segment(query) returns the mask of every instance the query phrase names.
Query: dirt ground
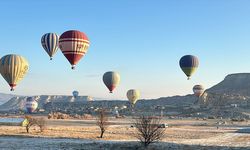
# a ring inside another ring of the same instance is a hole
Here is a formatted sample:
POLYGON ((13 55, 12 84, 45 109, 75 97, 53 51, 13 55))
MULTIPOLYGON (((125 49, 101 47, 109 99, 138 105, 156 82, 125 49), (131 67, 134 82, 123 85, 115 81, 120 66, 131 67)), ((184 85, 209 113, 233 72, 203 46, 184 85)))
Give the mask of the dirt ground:
MULTIPOLYGON (((218 130, 215 121, 183 120, 169 120, 166 121, 169 125, 165 132, 165 136, 162 140, 162 144, 166 146, 158 148, 154 146, 154 148, 158 149, 165 149, 170 145, 172 145, 172 149, 174 149, 173 145, 184 146, 180 149, 188 149, 192 146, 198 146, 202 149, 212 149, 239 148, 250 149, 250 133, 237 132, 242 129, 247 129, 248 123, 233 124, 221 126, 220 125, 218 130)), ((117 142, 131 142, 136 144, 137 139, 132 136, 136 129, 130 127, 131 120, 127 119, 121 119, 117 120, 112 120, 113 124, 108 129, 105 133, 102 139, 98 138, 99 134, 99 128, 95 124, 95 120, 80 121, 78 120, 47 120, 47 126, 44 132, 40 133, 39 129, 36 127, 31 127, 31 133, 27 134, 25 128, 20 126, 14 126, 0 125, 0 136, 2 140, 8 138, 20 138, 20 136, 22 141, 22 138, 33 137, 47 139, 51 138, 54 139, 62 139, 79 140, 83 142, 92 141, 87 143, 91 144, 100 142, 104 144, 104 143, 117 142)), ((0 149, 4 147, 4 145, 9 145, 8 140, 4 142, 0 142, 0 149)), ((75 141, 69 141, 69 144, 75 141)), ((93 146, 91 149, 95 149, 93 146)))

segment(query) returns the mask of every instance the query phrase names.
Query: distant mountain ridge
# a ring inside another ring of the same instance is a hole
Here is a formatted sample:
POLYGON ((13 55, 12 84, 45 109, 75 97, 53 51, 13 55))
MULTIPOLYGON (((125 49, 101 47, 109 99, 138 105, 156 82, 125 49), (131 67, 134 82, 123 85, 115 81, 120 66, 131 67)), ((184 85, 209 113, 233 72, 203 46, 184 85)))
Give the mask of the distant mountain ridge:
POLYGON ((11 94, 0 93, 0 105, 6 102, 12 98, 16 96, 11 94))
MULTIPOLYGON (((38 103, 38 108, 43 108, 44 105, 50 102, 57 103, 73 102, 86 101, 91 101, 92 99, 92 97, 88 96, 79 96, 76 98, 75 98, 72 96, 54 95, 41 95, 39 96, 32 96, 38 103)), ((27 96, 16 96, 14 97, 13 97, 8 101, 0 106, 0 110, 4 111, 13 110, 24 109, 27 96)))
MULTIPOLYGON (((136 105, 137 108, 143 108, 141 109, 147 108, 160 107, 164 106, 176 108, 178 110, 194 106, 196 101, 199 100, 197 104, 200 105, 211 106, 212 109, 215 106, 229 106, 232 104, 238 104, 242 106, 250 106, 250 73, 239 73, 235 74, 230 74, 226 76, 224 80, 210 88, 206 90, 202 97, 199 99, 192 94, 184 96, 180 96, 164 97, 156 99, 146 100, 139 100, 136 105)), ((43 108, 46 106, 56 108, 57 106, 63 108, 69 105, 76 106, 74 107, 79 107, 87 101, 90 100, 88 96, 79 96, 76 100, 72 96, 52 95, 43 95, 39 96, 33 96, 39 102, 39 108, 43 108), (52 107, 52 103, 55 103, 52 107)), ((0 111, 3 111, 23 109, 26 98, 24 95, 24 97, 16 96, 17 97, 12 97, 9 101, 1 105, 0 106, 0 111)), ((128 100, 123 101, 94 99, 92 103, 97 107, 103 106, 112 107, 118 105, 128 105, 128 100)))

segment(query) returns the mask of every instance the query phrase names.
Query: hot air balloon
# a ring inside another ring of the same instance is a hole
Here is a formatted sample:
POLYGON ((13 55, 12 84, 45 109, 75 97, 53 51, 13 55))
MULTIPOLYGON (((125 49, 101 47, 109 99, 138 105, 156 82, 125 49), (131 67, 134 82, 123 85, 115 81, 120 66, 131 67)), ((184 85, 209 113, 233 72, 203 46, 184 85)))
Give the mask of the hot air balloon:
POLYGON ((11 88, 11 91, 13 91, 15 86, 16 86, 18 82, 22 80, 27 72, 28 72, 29 66, 27 60, 23 57, 19 55, 11 54, 9 55, 3 56, 0 60, 0 72, 3 77, 7 82, 11 88))
POLYGON ((79 92, 77 91, 73 91, 72 93, 74 98, 77 98, 79 94, 79 92))
POLYGON ((28 97, 26 101, 26 102, 25 106, 28 113, 32 113, 37 109, 38 105, 37 101, 33 98, 32 97, 28 97))
POLYGON ((41 43, 44 49, 50 57, 50 59, 51 61, 53 56, 57 51, 59 43, 59 38, 57 34, 55 33, 47 33, 43 35, 41 39, 41 43))
POLYGON ((103 81, 107 88, 109 89, 110 93, 112 93, 115 88, 119 85, 120 81, 120 76, 117 72, 109 71, 110 72, 106 72, 103 76, 103 81))
POLYGON ((182 70, 186 75, 188 77, 188 81, 192 75, 196 70, 198 68, 199 62, 197 57, 192 55, 186 55, 184 56, 180 59, 179 64, 182 70))
POLYGON ((203 94, 205 89, 204 88, 202 85, 196 85, 193 87, 193 91, 195 95, 195 96, 199 97, 203 94))
POLYGON ((65 32, 60 36, 59 41, 59 46, 61 50, 64 55, 68 60, 72 66, 72 69, 74 69, 76 64, 78 63, 81 58, 85 55, 88 49, 89 45, 89 41, 87 36, 82 32, 75 30, 70 30, 65 32))
POLYGON ((140 96, 140 94, 139 90, 131 89, 129 91, 128 89, 127 96, 127 97, 132 106, 134 107, 135 103, 136 103, 140 96))

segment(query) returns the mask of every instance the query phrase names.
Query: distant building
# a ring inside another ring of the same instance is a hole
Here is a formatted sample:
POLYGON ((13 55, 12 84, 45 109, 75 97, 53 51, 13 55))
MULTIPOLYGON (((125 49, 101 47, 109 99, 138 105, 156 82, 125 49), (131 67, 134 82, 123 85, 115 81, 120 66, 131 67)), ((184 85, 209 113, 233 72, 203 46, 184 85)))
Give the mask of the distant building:
POLYGON ((231 104, 231 106, 237 108, 238 106, 238 104, 231 104))
POLYGON ((75 102, 84 101, 82 102, 86 101, 84 102, 89 101, 93 101, 93 98, 90 96, 80 96, 76 98, 75 101, 75 102))

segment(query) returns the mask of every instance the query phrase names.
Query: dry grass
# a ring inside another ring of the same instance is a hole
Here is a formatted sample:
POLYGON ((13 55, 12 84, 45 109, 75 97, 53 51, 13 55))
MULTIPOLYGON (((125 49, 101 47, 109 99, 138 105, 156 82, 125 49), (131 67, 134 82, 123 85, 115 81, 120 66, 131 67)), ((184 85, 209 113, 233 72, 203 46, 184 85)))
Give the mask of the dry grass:
MULTIPOLYGON (((188 121, 188 124, 181 120, 172 123, 180 123, 176 126, 171 126, 165 130, 165 136, 162 141, 166 142, 183 144, 187 144, 216 145, 229 145, 233 146, 237 145, 244 146, 248 144, 250 147, 249 139, 250 141, 250 134, 246 134, 234 133, 238 130, 234 128, 219 128, 217 131, 216 126, 210 126, 186 125, 189 124, 194 124, 194 122, 188 121)), ((31 133, 27 134, 25 127, 14 126, 0 125, 0 135, 22 136, 41 137, 66 138, 84 139, 88 139, 99 140, 100 130, 93 121, 93 124, 88 124, 83 125, 82 123, 72 125, 68 125, 69 121, 65 120, 61 125, 55 125, 52 123, 49 124, 45 130, 41 134, 38 127, 31 127, 31 133)), ((103 140, 122 141, 135 141, 138 140, 131 135, 135 130, 135 128, 130 128, 128 124, 126 125, 111 125, 105 133, 103 140)))
MULTIPOLYGON (((43 136, 47 137, 68 138, 94 139, 98 139, 98 137, 100 133, 99 128, 95 126, 90 127, 90 126, 86 127, 80 126, 69 126, 71 127, 65 126, 49 126, 45 129, 43 133, 40 133, 38 127, 32 127, 31 129, 31 133, 27 134, 25 129, 24 127, 12 126, 1 126, 0 131, 0 135, 21 135, 30 136, 43 137, 43 136)), ((185 126, 179 127, 181 126, 177 127, 173 127, 169 128, 165 131, 166 135, 164 139, 162 140, 167 141, 179 141, 189 139, 202 139, 212 137, 221 134, 220 132, 211 132, 203 131, 204 127, 195 127, 196 131, 192 126, 185 126)), ((105 136, 102 140, 137 140, 133 136, 129 136, 136 130, 133 128, 122 126, 110 126, 108 130, 106 131, 105 136)))
MULTIPOLYGON (((49 126, 45 129, 43 133, 40 133, 38 127, 32 127, 31 129, 31 133, 27 134, 25 129, 24 127, 12 126, 1 126, 0 131, 0 135, 23 135, 27 136, 44 137, 48 137, 67 138, 72 138, 91 139, 98 139, 98 137, 100 133, 99 128, 95 126, 91 127, 86 127, 76 126, 72 127, 62 126, 49 126)), ((103 139, 104 140, 131 140, 131 137, 127 135, 134 130, 133 129, 124 127, 110 127, 110 130, 107 130, 103 139)))

